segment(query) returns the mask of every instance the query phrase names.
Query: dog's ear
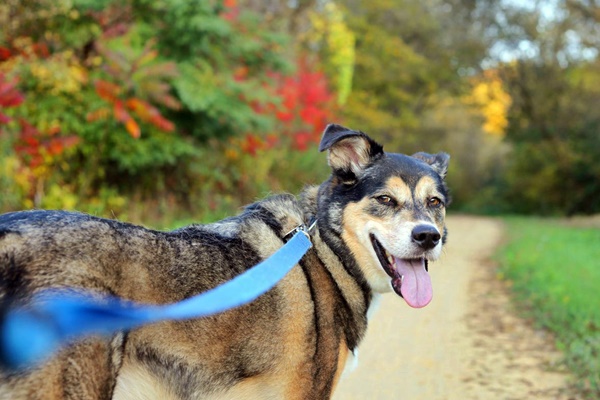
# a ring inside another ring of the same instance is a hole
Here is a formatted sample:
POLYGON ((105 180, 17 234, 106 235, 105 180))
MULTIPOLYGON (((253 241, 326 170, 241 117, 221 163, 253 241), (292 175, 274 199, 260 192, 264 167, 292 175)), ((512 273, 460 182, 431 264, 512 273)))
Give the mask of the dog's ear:
POLYGON ((439 174, 442 179, 445 178, 448 168, 449 161, 450 157, 447 153, 441 152, 434 155, 422 152, 415 153, 411 156, 425 162, 431 166, 433 170, 439 174))
POLYGON ((328 150, 328 163, 335 173, 343 175, 350 179, 359 175, 364 168, 375 160, 375 159, 383 154, 383 150, 382 146, 373 140, 364 133, 359 131, 355 131, 336 124, 329 124, 324 131, 318 151, 323 151, 328 150))

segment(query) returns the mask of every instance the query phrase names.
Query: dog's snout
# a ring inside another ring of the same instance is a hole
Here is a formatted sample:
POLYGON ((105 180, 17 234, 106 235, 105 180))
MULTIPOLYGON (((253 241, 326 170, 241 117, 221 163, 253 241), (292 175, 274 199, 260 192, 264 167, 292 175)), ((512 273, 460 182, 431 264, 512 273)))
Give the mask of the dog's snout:
POLYGON ((417 225, 412 231, 412 240, 424 250, 428 250, 433 248, 440 242, 441 236, 437 229, 434 226, 422 224, 423 225, 417 225))

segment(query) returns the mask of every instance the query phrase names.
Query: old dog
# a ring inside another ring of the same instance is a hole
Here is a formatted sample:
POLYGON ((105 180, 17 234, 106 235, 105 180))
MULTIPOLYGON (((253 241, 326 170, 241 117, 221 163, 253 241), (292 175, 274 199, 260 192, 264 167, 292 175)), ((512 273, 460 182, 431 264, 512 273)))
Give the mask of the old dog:
POLYGON ((188 226, 174 231, 164 232, 75 212, 33 210, 0 215, 0 296, 5 305, 25 306, 35 293, 45 288, 76 288, 145 303, 162 304, 176 302, 210 289, 229 280, 264 259, 282 246, 286 234, 299 225, 317 221, 311 239, 314 246, 276 287, 250 304, 207 318, 174 322, 163 322, 116 334, 113 338, 91 337, 64 348, 49 361, 25 370, 0 370, 0 399, 329 399, 346 365, 353 358, 367 328, 367 314, 379 294, 393 290, 412 307, 423 307, 432 300, 432 287, 427 264, 439 257, 447 234, 444 221, 449 195, 445 180, 449 157, 446 153, 407 155, 383 152, 383 147, 364 133, 333 124, 324 129, 319 151, 327 151, 331 175, 322 185, 307 188, 298 196, 276 195, 247 206, 241 214, 212 224, 188 226))

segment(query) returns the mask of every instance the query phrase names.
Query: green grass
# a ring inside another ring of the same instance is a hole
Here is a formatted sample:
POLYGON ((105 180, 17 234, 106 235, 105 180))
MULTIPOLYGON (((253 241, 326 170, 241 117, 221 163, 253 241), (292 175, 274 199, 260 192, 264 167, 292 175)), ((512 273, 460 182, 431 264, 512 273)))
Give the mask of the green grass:
POLYGON ((550 220, 527 218, 507 218, 508 241, 499 254, 502 275, 512 282, 516 299, 526 309, 528 314, 540 325, 554 332, 558 342, 558 347, 564 352, 566 364, 578 379, 577 383, 590 398, 600 398, 600 228, 580 228, 566 225, 559 220, 550 220))

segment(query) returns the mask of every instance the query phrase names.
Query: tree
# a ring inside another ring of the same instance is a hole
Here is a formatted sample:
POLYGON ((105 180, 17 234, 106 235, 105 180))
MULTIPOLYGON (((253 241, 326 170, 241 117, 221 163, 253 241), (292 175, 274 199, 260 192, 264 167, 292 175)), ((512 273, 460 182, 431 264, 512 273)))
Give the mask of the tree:
POLYGON ((551 9, 545 8, 542 2, 528 8, 508 8, 497 24, 500 28, 498 42, 504 53, 495 54, 503 63, 500 68, 502 78, 513 101, 509 116, 509 125, 506 138, 513 148, 505 179, 505 200, 515 211, 548 214, 567 214, 600 212, 600 205, 588 199, 600 195, 600 170, 593 160, 598 158, 600 117, 598 110, 590 105, 600 103, 600 95, 597 84, 600 78, 600 63, 598 59, 597 22, 595 18, 598 8, 587 2, 560 1, 551 9))
POLYGON ((461 75, 464 71, 477 66, 476 60, 482 59, 482 46, 474 46, 470 51, 465 50, 470 46, 461 41, 448 41, 449 37, 474 37, 473 33, 465 35, 467 28, 455 29, 450 36, 446 31, 448 17, 444 7, 449 5, 444 2, 421 2, 378 0, 372 2, 344 1, 348 14, 348 23, 356 37, 356 61, 352 91, 345 113, 349 123, 392 141, 398 148, 416 150, 431 143, 431 138, 421 138, 421 127, 424 112, 431 108, 443 93, 458 95, 466 89, 465 82, 461 75), (469 52, 469 57, 463 56, 469 52))
MULTIPOLYGON (((259 19, 250 13, 238 12, 234 2, 200 1, 193 2, 128 0, 119 2, 112 0, 88 1, 10 0, 0 6, 0 23, 3 27, 0 39, 0 72, 11 78, 18 77, 18 88, 25 95, 21 106, 10 109, 7 116, 27 122, 20 125, 13 123, 9 129, 15 138, 26 132, 41 144, 46 135, 79 137, 71 152, 63 154, 59 163, 50 165, 50 160, 44 157, 46 185, 36 185, 39 189, 37 206, 60 206, 60 199, 75 195, 81 198, 94 198, 102 193, 142 193, 151 194, 170 186, 171 190, 185 192, 192 158, 198 157, 199 146, 214 137, 223 138, 245 132, 262 134, 272 130, 276 118, 256 111, 252 104, 270 100, 270 73, 285 70, 288 64, 282 56, 284 35, 272 34, 259 25, 259 19), (179 171, 180 179, 168 179, 173 171, 179 171), (56 193, 55 203, 47 195, 56 193)), ((24 171, 31 167, 24 163, 24 171)))

